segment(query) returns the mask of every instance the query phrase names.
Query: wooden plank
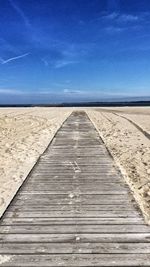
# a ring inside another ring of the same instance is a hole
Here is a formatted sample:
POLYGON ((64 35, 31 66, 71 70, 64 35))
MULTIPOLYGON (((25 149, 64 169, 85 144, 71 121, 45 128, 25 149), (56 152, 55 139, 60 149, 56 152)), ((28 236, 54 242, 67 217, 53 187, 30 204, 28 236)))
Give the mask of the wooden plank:
POLYGON ((61 182, 57 184, 48 181, 44 183, 42 183, 42 181, 37 182, 30 184, 30 182, 27 186, 27 183, 24 188, 25 188, 25 191, 31 189, 32 191, 35 187, 40 190, 44 190, 44 189, 48 191, 48 189, 53 190, 59 190, 63 188, 67 190, 68 190, 73 187, 78 186, 80 186, 81 189, 85 189, 90 190, 88 189, 94 190, 98 189, 102 191, 102 189, 104 194, 106 189, 106 191, 116 190, 114 191, 120 190, 124 191, 126 194, 127 187, 124 187, 124 185, 111 183, 103 183, 99 181, 100 182, 94 183, 89 183, 89 185, 86 181, 83 183, 81 183, 78 177, 75 177, 71 180, 69 180, 69 183, 65 183, 61 182), (101 188, 100 185, 102 183, 101 188), (47 188, 48 187, 50 188, 47 188))
MULTIPOLYGON (((39 195, 39 194, 41 195, 46 194, 44 195, 49 195, 53 194, 57 195, 64 194, 66 195, 67 192, 68 196, 70 194, 73 192, 74 192, 73 187, 69 189, 62 188, 61 190, 57 189, 59 190, 54 189, 38 191, 34 190, 36 191, 25 191, 19 194, 22 195, 37 195, 35 194, 39 195)), ((82 194, 91 195, 95 195, 99 194, 104 195, 126 195, 126 192, 123 190, 105 190, 105 194, 103 189, 102 191, 101 189, 101 191, 97 189, 97 190, 92 189, 90 190, 89 188, 89 190, 85 188, 86 189, 82 188, 84 189, 77 187, 77 189, 80 195, 82 194)))
MULTIPOLYGON (((104 163, 102 164, 90 164, 92 165, 86 164, 78 164, 78 166, 77 168, 81 170, 81 172, 85 172, 86 174, 89 170, 90 174, 91 172, 96 173, 106 173, 111 172, 112 174, 116 173, 115 169, 108 163, 104 163), (105 171, 103 170, 106 169, 105 171)), ((58 173, 62 170, 65 172, 70 171, 74 171, 76 167, 76 166, 75 165, 70 163, 70 166, 69 164, 65 165, 61 164, 57 165, 51 165, 51 166, 47 164, 42 164, 39 168, 38 170, 41 172, 44 172, 42 171, 46 170, 45 173, 49 172, 52 173, 56 171, 57 169, 58 173), (46 166, 47 165, 49 166, 46 166)))
POLYGON ((30 174, 28 178, 5 213, 0 224, 0 266, 17 266, 21 267, 42 266, 63 266, 67 267, 96 266, 150 266, 150 228, 145 225, 142 217, 136 205, 132 205, 135 202, 119 171, 116 167, 106 148, 92 124, 84 112, 73 112, 61 128, 51 144, 42 156, 30 174))
POLYGON ((38 254, 42 255, 47 254, 80 254, 113 254, 150 254, 150 247, 149 243, 78 243, 78 245, 75 243, 2 243, 4 244, 0 244, 0 248, 1 254, 6 254, 8 255, 13 254, 17 255, 18 254, 38 254))
POLYGON ((60 217, 66 217, 66 218, 74 216, 74 213, 77 218, 86 217, 91 217, 102 218, 100 217, 107 218, 112 217, 116 218, 121 217, 119 218, 132 217, 136 217, 138 216, 138 212, 133 210, 131 211, 123 211, 125 210, 119 211, 116 210, 106 211, 101 210, 97 211, 93 211, 89 210, 87 211, 83 209, 79 209, 79 211, 77 208, 73 209, 73 207, 70 211, 66 211, 62 210, 58 211, 30 211, 25 211, 15 212, 7 211, 5 215, 7 218, 16 217, 27 217, 31 218, 42 217, 48 218, 51 217, 55 218, 60 217))
POLYGON ((12 205, 9 207, 9 211, 28 211, 39 210, 46 211, 61 210, 68 211, 72 208, 81 208, 84 210, 91 210, 96 211, 103 210, 107 211, 116 210, 118 211, 123 210, 128 211, 132 211, 133 209, 132 205, 96 205, 81 205, 83 206, 76 204, 72 204, 60 205, 62 204, 56 205, 46 205, 44 206, 36 203, 31 205, 26 205, 26 204, 22 206, 23 205, 12 205))
POLYGON ((90 224, 84 225, 77 225, 73 224, 67 225, 45 225, 43 228, 43 225, 21 225, 18 227, 17 225, 1 226, 0 227, 0 234, 8 233, 11 234, 18 234, 18 233, 22 234, 29 233, 33 234, 56 233, 61 233, 59 234, 68 233, 73 233, 71 234, 78 233, 126 233, 124 234, 133 233, 150 233, 150 227, 145 225, 97 225, 93 225, 89 223, 90 224))
POLYGON ((54 218, 17 218, 8 218, 5 216, 4 216, 1 222, 1 225, 26 225, 39 225, 37 224, 44 225, 62 225, 60 224, 67 225, 71 225, 69 224, 76 225, 89 225, 89 223, 93 225, 127 225, 144 225, 144 222, 142 218, 141 217, 137 217, 119 218, 121 217, 115 218, 94 218, 86 217, 78 218, 74 217, 68 218, 67 219, 62 217, 54 218))
MULTIPOLYGON (((45 164, 49 164, 48 163, 49 160, 51 164, 53 163, 57 165, 58 164, 63 163, 63 165, 66 161, 68 163, 70 162, 68 161, 73 162, 77 161, 77 163, 82 165, 82 164, 90 162, 90 158, 89 156, 85 156, 85 153, 80 152, 79 154, 76 150, 69 149, 68 153, 65 151, 61 151, 50 153, 50 155, 48 157, 40 158, 39 163, 45 164), (71 154, 69 152, 70 151, 72 151, 72 157, 71 154), (63 158, 62 154, 65 153, 64 157, 63 158)), ((92 159, 91 159, 93 163, 97 164, 99 163, 100 165, 105 163, 108 164, 113 164, 114 162, 110 159, 108 159, 108 155, 103 154, 105 153, 98 154, 91 151, 89 151, 88 154, 90 155, 91 152, 92 159)))
MULTIPOLYGON (((108 195, 104 192, 103 196, 100 194, 93 195, 89 194, 80 194, 80 196, 83 202, 83 204, 102 204, 104 201, 105 205, 107 202, 108 204, 111 203, 113 204, 113 200, 115 203, 115 201, 121 204, 121 200, 123 200, 123 205, 125 202, 125 200, 129 200, 128 196, 126 195, 108 195)), ((35 194, 34 196, 31 194, 28 195, 19 193, 18 194, 16 197, 16 200, 35 200, 39 201, 38 200, 42 201, 47 200, 64 200, 62 199, 66 200, 66 198, 73 198, 69 195, 71 194, 56 194, 58 195, 53 194, 47 195, 35 194)))
POLYGON ((124 242, 122 243, 130 242, 134 242, 141 243, 139 242, 149 243, 150 245, 150 233, 125 233, 127 234, 121 233, 106 233, 108 234, 102 233, 98 233, 94 234, 94 233, 90 234, 90 233, 86 234, 82 234, 75 232, 77 233, 71 234, 43 234, 39 233, 38 235, 29 233, 30 234, 22 234, 24 233, 18 234, 0 234, 0 243, 7 242, 22 242, 26 243, 39 242, 52 242, 50 243, 57 242, 66 242, 64 243, 71 242, 82 242, 95 242, 93 243, 99 242, 97 243, 104 242, 112 243, 117 242, 124 242))
POLYGON ((51 169, 57 167, 61 167, 59 168, 63 167, 66 168, 64 167, 69 167, 73 168, 72 167, 77 165, 77 166, 81 167, 92 168, 93 165, 95 170, 98 169, 100 170, 101 169, 104 167, 113 169, 115 172, 115 169, 113 163, 109 162, 110 161, 103 160, 100 162, 99 162, 96 160, 93 161, 93 162, 87 160, 86 161, 86 162, 82 160, 82 162, 78 161, 77 160, 73 161, 70 160, 70 161, 66 159, 65 161, 59 161, 56 163, 52 163, 48 164, 47 162, 44 162, 41 167, 41 168, 44 167, 48 167, 46 168, 51 169))
POLYGON ((49 188, 52 184, 52 186, 57 186, 57 185, 61 186, 66 185, 70 185, 78 183, 79 186, 93 186, 93 187, 102 185, 103 188, 104 186, 111 187, 115 187, 116 189, 116 186, 122 188, 128 188, 128 187, 118 181, 107 180, 101 179, 102 180, 94 179, 80 179, 79 177, 75 177, 71 179, 68 178, 68 179, 55 178, 47 179, 42 178, 37 181, 36 179, 31 181, 30 182, 25 184, 24 187, 25 189, 34 187, 36 186, 37 188, 42 186, 43 187, 48 186, 49 188), (44 180, 44 184, 43 182, 44 180))
MULTIPOLYGON (((71 175, 71 176, 76 172, 73 169, 69 168, 64 170, 62 167, 62 169, 58 169, 56 168, 54 169, 52 171, 52 169, 44 171, 44 169, 39 169, 40 174, 42 175, 46 174, 55 175, 60 175, 62 173, 67 176, 67 175, 71 175)), ((103 168, 101 171, 98 167, 97 171, 91 168, 92 169, 87 169, 85 166, 84 170, 82 167, 81 172, 81 173, 84 172, 84 175, 95 176, 93 175, 98 175, 99 173, 105 177, 104 175, 106 174, 108 175, 112 175, 117 173, 115 171, 110 169, 109 171, 108 168, 105 172, 103 168)), ((36 172, 35 173, 36 175, 36 172)))
MULTIPOLYGON (((120 178, 115 176, 111 174, 106 175, 99 173, 101 174, 96 174, 88 175, 88 174, 86 175, 82 173, 78 173, 78 176, 76 175, 81 182, 93 183, 96 182, 101 182, 102 185, 103 181, 105 183, 116 183, 116 182, 124 185, 125 184, 124 181, 120 180, 120 178)), ((61 173, 57 174, 34 174, 32 181, 33 183, 38 182, 57 182, 57 181, 62 182, 62 181, 64 182, 69 181, 69 182, 74 179, 74 174, 68 175, 61 173)))
POLYGON ((113 254, 115 255, 107 254, 85 254, 71 255, 69 254, 57 255, 54 254, 50 255, 6 255, 4 254, 0 259, 4 261, 3 262, 1 266, 14 266, 12 267, 21 266, 23 267, 28 266, 36 267, 38 266, 43 267, 50 266, 57 267, 55 266, 75 267, 80 266, 85 267, 96 266, 94 267, 101 266, 150 266, 149 261, 150 263, 150 255, 148 254, 139 254, 137 257, 137 254, 113 254))
MULTIPOLYGON (((57 198, 57 196, 61 196, 59 195, 48 195, 47 198, 42 197, 36 198, 37 195, 33 195, 35 196, 35 200, 34 198, 29 198, 30 196, 29 194, 27 199, 27 197, 22 200, 19 198, 14 201, 15 204, 18 205, 22 205, 26 204, 28 205, 32 205, 35 203, 45 206, 45 205, 49 205, 56 204, 54 205, 65 204, 65 205, 68 204, 70 205, 70 203, 73 204, 77 203, 82 205, 86 204, 91 205, 111 204, 120 204, 124 205, 125 204, 125 200, 124 198, 120 200, 120 198, 116 199, 117 198, 111 198, 111 200, 104 197, 108 196, 106 195, 100 195, 99 194, 99 198, 95 197, 97 195, 93 195, 93 199, 88 199, 87 195, 85 196, 84 194, 84 198, 80 196, 80 198, 69 198, 69 197, 65 195, 57 198), (87 202, 86 200, 87 198, 87 202), (100 197, 101 196, 101 199, 100 197)), ((120 196, 119 194, 118 196, 120 196)))
POLYGON ((97 191, 99 190, 101 192, 102 190, 103 194, 107 194, 107 191, 121 191, 124 193, 126 193, 128 188, 124 187, 124 185, 111 183, 103 183, 103 184, 99 182, 95 183, 89 183, 89 184, 85 182, 86 183, 81 183, 78 177, 74 177, 73 180, 68 183, 65 183, 61 182, 57 184, 56 183, 48 182, 43 183, 39 181, 38 183, 36 182, 31 184, 29 183, 24 186, 24 191, 22 192, 31 191, 35 189, 39 190, 39 192, 44 190, 48 191, 49 190, 54 190, 58 191, 59 190, 64 189, 67 191, 71 189, 71 188, 75 188, 76 186, 80 186, 80 190, 87 190, 87 191, 91 189, 92 192, 92 190, 97 191), (101 184, 101 188, 100 186, 101 184), (106 193, 105 192, 106 190, 106 193))
POLYGON ((99 188, 102 183, 102 187, 101 187, 103 190, 112 188, 114 190, 120 189, 124 189, 127 193, 127 189, 129 192, 129 188, 122 183, 122 184, 117 181, 112 182, 111 180, 109 181, 105 181, 103 180, 99 181, 95 179, 94 179, 89 182, 85 180, 86 179, 81 180, 77 177, 72 178, 74 179, 65 179, 64 182, 60 179, 55 180, 55 178, 50 180, 49 179, 42 181, 42 179, 37 181, 36 180, 31 183, 25 184, 24 187, 25 190, 39 189, 46 189, 46 187, 51 189, 52 188, 62 188, 63 186, 67 188, 67 187, 70 188, 73 186, 80 186, 81 188, 85 188, 89 189, 90 187, 90 185, 92 189, 99 188))
MULTIPOLYGON (((32 187, 28 189, 28 188, 24 190, 25 191, 19 193, 19 197, 25 195, 26 198, 28 194, 29 195, 38 195, 37 196, 45 194, 45 196, 50 195, 56 195, 69 196, 73 193, 75 195, 77 194, 81 196, 82 198, 87 195, 87 196, 91 196, 91 195, 95 196, 99 195, 98 196, 104 195, 104 197, 108 195, 111 195, 113 200, 113 196, 121 195, 126 196, 126 195, 129 191, 128 189, 118 188, 113 188, 106 187, 108 188, 102 187, 101 191, 97 189, 99 188, 95 188, 91 186, 91 189, 85 186, 80 187, 77 180, 72 183, 72 185, 65 185, 61 187, 61 186, 57 188, 54 187, 54 188, 49 185, 50 189, 49 190, 46 188, 41 186, 41 188, 36 188, 32 187)), ((32 199, 32 196, 31 197, 30 199, 32 199)))

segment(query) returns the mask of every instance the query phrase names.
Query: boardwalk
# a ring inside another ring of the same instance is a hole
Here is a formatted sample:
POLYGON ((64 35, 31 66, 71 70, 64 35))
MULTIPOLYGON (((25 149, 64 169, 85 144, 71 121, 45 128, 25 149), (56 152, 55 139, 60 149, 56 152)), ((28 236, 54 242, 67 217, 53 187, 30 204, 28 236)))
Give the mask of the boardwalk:
POLYGON ((137 208, 129 190, 117 168, 94 127, 87 116, 84 112, 73 112, 58 132, 53 141, 36 165, 26 180, 2 218, 0 226, 0 266, 29 266, 40 267, 53 266, 53 267, 60 266, 76 267, 83 266, 150 266, 150 228, 145 225, 141 215, 137 208))

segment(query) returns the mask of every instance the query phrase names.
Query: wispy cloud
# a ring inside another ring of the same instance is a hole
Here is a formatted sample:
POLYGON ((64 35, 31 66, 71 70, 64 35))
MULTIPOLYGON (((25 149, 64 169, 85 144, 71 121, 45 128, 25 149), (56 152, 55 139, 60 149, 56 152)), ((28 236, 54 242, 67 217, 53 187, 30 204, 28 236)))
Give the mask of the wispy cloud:
POLYGON ((110 21, 125 22, 135 22, 139 20, 141 20, 139 19, 143 17, 139 15, 128 14, 124 13, 124 14, 117 12, 110 12, 112 13, 107 13, 102 16, 102 19, 104 19, 108 21, 112 20, 110 21))
POLYGON ((78 62, 79 61, 67 60, 61 60, 55 63, 55 66, 56 70, 58 68, 66 67, 65 66, 73 64, 77 64, 78 62))
POLYGON ((30 53, 27 53, 14 57, 9 58, 5 60, 2 58, 0 58, 1 65, 2 64, 6 64, 12 61, 17 60, 24 57, 28 56, 30 53))
POLYGON ((139 16, 135 15, 127 14, 123 14, 119 16, 118 15, 118 20, 121 22, 135 22, 139 20, 140 19, 139 16))
POLYGON ((7 89, 3 88, 5 89, 1 88, 0 89, 0 94, 13 95, 20 95, 24 94, 22 91, 14 89, 7 89))
POLYGON ((49 63, 46 59, 42 58, 41 60, 47 68, 48 65, 49 67, 49 63))
POLYGON ((109 20, 113 20, 117 18, 118 17, 118 13, 114 12, 110 13, 104 13, 106 14, 102 15, 102 19, 109 20))
POLYGON ((24 90, 11 89, 5 88, 0 88, 0 95, 6 98, 6 100, 8 96, 15 96, 20 97, 24 99, 24 97, 29 97, 35 99, 35 98, 39 100, 40 99, 36 97, 45 97, 42 99, 47 100, 50 96, 50 99, 54 97, 54 100, 56 97, 59 102, 62 98, 67 100, 70 99, 79 101, 98 101, 110 99, 112 100, 115 99, 131 97, 146 97, 146 101, 148 98, 149 94, 143 94, 143 88, 141 88, 141 92, 134 92, 131 89, 132 93, 124 92, 122 92, 122 89, 116 91, 115 89, 110 91, 104 90, 104 91, 100 89, 97 91, 96 89, 95 91, 91 89, 87 90, 83 90, 69 89, 65 89, 62 91, 55 91, 51 88, 43 89, 36 90, 36 92, 24 90))
POLYGON ((13 95, 20 96, 18 95, 25 96, 42 96, 42 95, 52 96, 56 95, 59 96, 66 95, 64 96, 79 95, 85 94, 87 93, 79 90, 70 89, 66 89, 59 91, 55 91, 51 88, 43 89, 36 90, 36 92, 27 91, 23 90, 18 90, 11 88, 13 89, 5 88, 0 88, 0 94, 3 95, 13 95))
POLYGON ((108 33, 111 34, 120 33, 124 31, 126 29, 124 28, 123 28, 115 26, 108 26, 110 27, 106 27, 104 30, 108 33))
MULTIPOLYGON (((117 92, 113 91, 109 91, 111 92, 107 91, 101 92, 101 96, 106 97, 106 98, 109 97, 143 97, 147 95, 143 93, 142 92, 143 88, 141 88, 141 93, 139 92, 134 92, 130 93, 126 92, 122 92, 122 89, 119 89, 121 90, 117 92)), ((133 91, 133 89, 130 90, 133 91)))
POLYGON ((79 90, 65 89, 62 91, 66 94, 82 94, 82 92, 83 91, 79 90))
POLYGON ((27 27, 30 27, 31 25, 28 18, 27 17, 23 11, 14 0, 9 0, 9 2, 14 10, 19 14, 22 19, 24 23, 27 27))
POLYGON ((101 20, 101 19, 105 22, 105 26, 104 28, 105 32, 109 33, 110 34, 119 33, 129 29, 134 29, 134 30, 138 29, 142 26, 138 23, 144 19, 144 15, 138 14, 136 15, 117 12, 112 12, 110 13, 106 12, 108 13, 103 13, 101 17, 98 19, 101 20))
POLYGON ((22 91, 21 89, 19 90, 11 88, 10 89, 8 88, 0 88, 0 94, 3 95, 7 95, 22 96, 35 96, 48 95, 52 95, 63 94, 59 92, 53 92, 52 88, 51 90, 50 88, 45 90, 45 89, 36 90, 36 92, 25 90, 23 89, 22 91))

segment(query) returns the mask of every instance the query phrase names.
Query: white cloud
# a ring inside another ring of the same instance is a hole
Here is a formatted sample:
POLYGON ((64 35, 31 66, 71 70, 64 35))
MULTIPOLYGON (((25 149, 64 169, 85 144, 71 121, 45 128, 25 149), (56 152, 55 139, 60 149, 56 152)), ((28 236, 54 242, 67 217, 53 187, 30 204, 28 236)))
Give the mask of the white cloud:
POLYGON ((41 59, 41 60, 47 68, 48 64, 49 65, 48 61, 45 59, 41 59))
POLYGON ((13 96, 19 96, 26 97, 24 96, 37 97, 45 97, 56 97, 54 96, 60 97, 64 96, 65 97, 75 97, 75 99, 83 100, 83 101, 87 99, 90 101, 99 101, 102 99, 112 98, 117 97, 115 98, 124 97, 146 97, 146 94, 142 93, 145 88, 137 88, 140 89, 140 92, 136 93, 132 91, 131 89, 132 93, 127 93, 125 88, 123 93, 122 91, 124 90, 120 89, 115 89, 111 91, 107 90, 91 90, 93 89, 85 90, 79 90, 67 89, 67 88, 62 91, 57 92, 57 91, 52 90, 52 88, 42 89, 36 90, 36 92, 23 91, 23 90, 10 89, 0 88, 0 95, 6 96, 7 97, 8 95, 13 96))
MULTIPOLYGON (((103 92, 103 95, 106 97, 143 97, 147 95, 143 93, 138 92, 138 93, 133 92, 131 93, 126 92, 122 92, 122 89, 119 90, 121 91, 115 92, 116 91, 111 92, 107 91, 103 92)), ((143 91, 143 87, 141 90, 141 92, 143 91)), ((133 89, 130 90, 133 91, 133 89)))
POLYGON ((62 60, 55 63, 55 68, 61 68, 66 66, 69 65, 79 63, 77 61, 69 60, 62 60))
POLYGON ((0 89, 0 94, 4 94, 13 95, 21 95, 25 93, 20 90, 19 92, 19 90, 11 89, 7 89, 3 88, 5 89, 1 88, 0 89))
POLYGON ((115 26, 109 26, 111 27, 107 27, 106 26, 105 31, 111 34, 115 33, 119 33, 125 30, 125 28, 123 28, 115 26))
POLYGON ((82 91, 78 90, 66 89, 65 89, 62 91, 66 94, 82 94, 82 91))
POLYGON ((2 58, 0 58, 1 65, 2 64, 6 64, 12 61, 25 57, 29 55, 31 53, 26 53, 15 57, 9 58, 6 60, 5 60, 2 58))
POLYGON ((43 95, 49 95, 62 94, 59 92, 60 93, 54 92, 53 93, 51 89, 43 89, 45 88, 38 90, 37 88, 36 92, 30 91, 18 90, 14 89, 0 88, 0 94, 8 95, 12 95, 16 96, 17 95, 28 96, 32 96, 36 95, 34 96, 43 95))
POLYGON ((111 20, 116 19, 118 17, 118 13, 114 12, 110 13, 109 13, 102 16, 102 19, 111 20))
MULTIPOLYGON (((137 15, 123 13, 125 14, 123 14, 115 12, 111 12, 113 13, 108 13, 102 16, 102 19, 109 20, 107 21, 112 20, 120 22, 134 22, 139 20, 140 18, 140 14, 139 16, 137 15)), ((142 16, 141 17, 142 19, 142 16)))
POLYGON ((140 20, 138 19, 140 18, 136 15, 127 14, 123 14, 119 16, 118 15, 118 20, 122 22, 132 22, 140 20))

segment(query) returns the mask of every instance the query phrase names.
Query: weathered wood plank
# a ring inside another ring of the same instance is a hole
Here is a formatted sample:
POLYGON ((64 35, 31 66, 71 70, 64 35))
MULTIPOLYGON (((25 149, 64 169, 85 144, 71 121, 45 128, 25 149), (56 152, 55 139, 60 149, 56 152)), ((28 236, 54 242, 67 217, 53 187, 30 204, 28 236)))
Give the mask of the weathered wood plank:
POLYGON ((149 243, 150 245, 150 233, 126 233, 128 234, 120 233, 109 233, 105 234, 103 233, 99 233, 93 234, 95 233, 89 234, 91 233, 85 234, 81 234, 77 232, 73 234, 44 234, 39 233, 38 235, 29 233, 23 234, 24 233, 18 234, 0 234, 0 243, 7 242, 23 242, 27 243, 38 242, 52 242, 50 243, 57 242, 66 242, 64 243, 71 242, 95 242, 93 243, 99 242, 97 243, 104 242, 112 243, 116 242, 120 242, 127 243, 125 242, 149 243))
POLYGON ((87 210, 100 211, 98 210, 104 211, 102 210, 107 211, 105 210, 109 211, 113 210, 122 211, 120 210, 128 211, 132 211, 133 209, 132 205, 126 204, 128 205, 81 205, 83 206, 76 204, 69 204, 65 205, 61 204, 57 205, 46 205, 44 206, 39 204, 38 206, 36 203, 31 205, 26 205, 26 204, 22 206, 23 205, 12 205, 9 207, 9 211, 34 211, 32 210, 46 211, 61 210, 68 211, 72 208, 79 208, 82 210, 87 210))
MULTIPOLYGON (((35 188, 41 187, 45 188, 47 185, 47 187, 56 186, 64 186, 62 185, 69 186, 69 185, 71 186, 77 183, 80 186, 85 186, 89 187, 91 186, 95 188, 95 187, 99 187, 102 183, 102 188, 107 187, 119 188, 123 188, 125 187, 123 183, 121 183, 118 181, 114 181, 110 180, 110 181, 102 179, 101 180, 95 179, 85 179, 81 180, 81 179, 77 177, 73 177, 75 178, 69 179, 70 178, 62 180, 61 178, 51 178, 51 181, 50 179, 44 180, 44 178, 42 180, 42 178, 37 181, 38 180, 35 180, 31 182, 24 185, 24 188, 27 189, 27 188, 29 189, 33 187, 37 187, 35 188), (43 182, 44 181, 44 184, 43 182)), ((128 189, 127 186, 126 188, 128 189)))
MULTIPOLYGON (((80 197, 83 202, 83 204, 102 204, 104 201, 105 205, 106 203, 110 204, 111 202, 113 205, 113 201, 115 201, 121 204, 121 200, 125 201, 129 200, 128 196, 126 195, 115 195, 105 194, 105 191, 103 195, 99 194, 94 195, 88 194, 80 194, 80 197)), ((16 196, 16 200, 28 200, 33 199, 42 201, 47 200, 57 200, 61 199, 62 200, 68 198, 73 198, 70 194, 56 194, 58 195, 53 194, 47 195, 35 194, 34 196, 31 194, 27 195, 25 194, 21 194, 21 192, 16 196)), ((74 192, 74 198, 76 196, 75 191, 74 192)), ((71 190, 70 193, 73 193, 71 190)), ((78 196, 79 196, 79 192, 77 195, 78 196)), ((123 205, 125 203, 124 201, 123 205)))
POLYGON ((94 267, 101 266, 149 266, 150 256, 149 254, 139 254, 137 257, 137 254, 113 254, 115 255, 107 254, 84 254, 72 255, 68 254, 60 255, 26 255, 5 255, 5 253, 2 257, 3 262, 1 266, 14 266, 12 267, 21 266, 23 267, 28 266, 36 267, 38 266, 43 267, 50 266, 75 267, 80 266, 85 267, 96 266, 94 267))
POLYGON ((76 225, 89 225, 89 223, 93 225, 137 225, 144 225, 144 222, 142 218, 140 217, 117 218, 89 218, 91 217, 84 218, 86 217, 78 218, 74 217, 68 218, 67 219, 62 217, 54 218, 11 218, 7 218, 5 215, 1 222, 1 225, 23 225, 39 225, 37 224, 44 225, 62 225, 60 224, 67 225, 71 225, 69 224, 76 225))
POLYGON ((47 174, 39 175, 35 174, 33 178, 32 183, 29 184, 36 183, 42 183, 43 181, 43 184, 49 182, 47 183, 56 182, 54 183, 61 182, 73 182, 73 180, 78 178, 80 183, 89 183, 89 184, 98 182, 102 184, 109 183, 119 183, 124 185, 124 181, 122 181, 118 178, 112 175, 104 175, 98 174, 100 175, 95 174, 90 176, 88 175, 82 175, 78 173, 78 176, 70 175, 58 174, 60 175, 51 174, 47 174))
POLYGON ((45 225, 43 228, 43 225, 21 225, 18 227, 17 225, 1 226, 0 227, 0 234, 8 233, 11 234, 16 234, 20 233, 21 234, 30 233, 34 234, 34 233, 38 234, 51 233, 61 233, 59 234, 66 233, 71 233, 73 234, 77 232, 78 233, 126 233, 124 234, 131 233, 150 233, 150 227, 145 225, 97 225, 93 225, 89 223, 88 225, 71 225, 73 224, 67 225, 45 225))
POLYGON ((106 211, 101 210, 97 211, 93 211, 89 210, 87 211, 83 209, 80 209, 82 210, 75 208, 74 210, 73 208, 68 211, 61 210, 59 211, 30 211, 32 212, 26 211, 15 212, 7 211, 6 214, 7 218, 18 217, 27 217, 31 218, 42 217, 48 218, 51 217, 55 218, 60 217, 71 217, 75 215, 77 218, 86 217, 94 217, 98 218, 102 217, 105 218, 112 217, 116 218, 121 217, 119 218, 132 217, 137 217, 138 215, 137 211, 123 211, 125 210, 119 211, 116 210, 106 211))
MULTIPOLYGON (((67 192, 68 196, 71 192, 75 192, 73 191, 73 187, 71 187, 67 189, 64 188, 56 190, 57 189, 44 190, 38 191, 34 190, 36 191, 25 191, 19 194, 22 195, 40 195, 38 194, 42 195, 44 194, 45 195, 51 195, 56 194, 54 195, 65 194, 65 196, 67 192)), ((100 192, 100 190, 93 189, 89 190, 85 188, 85 189, 80 188, 80 190, 77 186, 77 189, 80 195, 83 194, 90 195, 88 194, 92 195, 96 195, 99 194, 104 195, 104 191, 103 188, 100 192)), ((113 190, 109 189, 111 190, 105 190, 105 195, 124 195, 127 193, 123 190, 113 190)))
POLYGON ((0 242, 0 250, 2 254, 41 254, 39 255, 46 254, 96 254, 129 254, 147 254, 145 253, 150 254, 150 247, 149 243, 78 243, 78 245, 75 243, 5 243, 1 244, 0 242))
POLYGON ((86 181, 83 183, 82 184, 78 178, 79 177, 74 177, 72 181, 69 182, 71 183, 63 183, 61 180, 61 182, 57 184, 53 182, 44 182, 46 183, 39 182, 37 185, 37 182, 25 184, 24 188, 30 190, 28 189, 33 189, 34 187, 38 188, 42 188, 41 187, 46 189, 46 187, 49 186, 47 189, 48 190, 49 188, 52 189, 56 189, 60 188, 65 187, 65 189, 71 189, 69 188, 77 184, 78 186, 79 184, 80 188, 87 189, 91 188, 95 189, 99 186, 101 185, 101 189, 106 190, 110 190, 110 186, 112 190, 113 189, 117 190, 121 189, 124 190, 126 192, 124 185, 116 184, 109 182, 111 183, 103 183, 99 181, 100 182, 90 183, 86 183, 86 181))
POLYGON ((48 148, 42 156, 32 171, 24 184, 5 213, 0 224, 0 266, 18 267, 57 266, 73 267, 90 266, 150 266, 150 228, 145 225, 142 217, 136 205, 133 205, 134 200, 113 161, 93 125, 84 112, 73 112, 61 128, 48 148))

